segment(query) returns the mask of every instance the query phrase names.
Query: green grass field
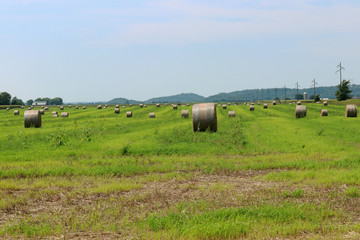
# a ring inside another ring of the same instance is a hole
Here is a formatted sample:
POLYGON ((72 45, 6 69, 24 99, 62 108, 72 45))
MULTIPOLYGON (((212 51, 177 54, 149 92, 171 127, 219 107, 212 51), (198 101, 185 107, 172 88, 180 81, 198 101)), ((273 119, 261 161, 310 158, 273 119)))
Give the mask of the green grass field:
POLYGON ((25 129, 22 109, 19 116, 13 116, 13 110, 0 109, 0 238, 41 238, 180 239, 235 239, 239 238, 260 239, 276 238, 281 239, 307 238, 312 239, 360 239, 360 118, 345 118, 345 103, 330 103, 327 107, 312 103, 307 104, 307 118, 295 119, 295 105, 282 104, 263 109, 261 105, 255 105, 255 111, 250 113, 248 105, 228 106, 227 111, 217 107, 218 133, 192 132, 192 119, 181 119, 181 109, 187 109, 191 111, 191 107, 180 106, 175 110, 170 106, 140 108, 136 106, 121 108, 119 114, 115 114, 113 106, 99 110, 90 105, 86 110, 66 107, 64 111, 69 112, 69 118, 51 118, 51 111, 60 111, 52 106, 42 117, 42 127, 25 129), (319 117, 322 108, 329 110, 329 117, 319 117), (227 112, 232 110, 236 111, 236 118, 228 118, 227 112), (128 110, 133 111, 133 118, 125 118, 128 110), (156 112, 156 119, 149 119, 149 112, 156 112))

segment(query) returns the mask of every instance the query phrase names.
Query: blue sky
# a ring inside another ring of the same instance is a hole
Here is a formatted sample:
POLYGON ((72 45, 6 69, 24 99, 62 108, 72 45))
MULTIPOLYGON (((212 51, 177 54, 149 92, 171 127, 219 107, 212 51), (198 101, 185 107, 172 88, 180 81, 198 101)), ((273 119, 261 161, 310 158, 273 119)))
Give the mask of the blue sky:
POLYGON ((308 88, 315 77, 321 86, 338 84, 339 76, 335 74, 337 64, 341 61, 346 69, 342 76, 360 85, 360 1, 254 0, 225 0, 221 1, 203 0, 156 0, 150 1, 128 0, 0 0, 0 91, 6 91, 24 100, 40 97, 61 97, 66 101, 96 101, 122 97, 141 100, 186 92, 192 92, 207 96, 219 93, 255 88, 294 87, 297 81, 301 87, 308 88))

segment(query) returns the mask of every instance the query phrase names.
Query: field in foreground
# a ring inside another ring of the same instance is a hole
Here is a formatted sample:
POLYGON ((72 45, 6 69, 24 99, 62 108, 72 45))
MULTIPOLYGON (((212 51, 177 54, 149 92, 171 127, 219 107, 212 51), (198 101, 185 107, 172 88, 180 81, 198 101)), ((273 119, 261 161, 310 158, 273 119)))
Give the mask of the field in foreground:
POLYGON ((92 106, 87 109, 64 108, 70 114, 69 118, 51 118, 51 111, 59 111, 53 106, 42 116, 43 128, 24 129, 23 124, 23 109, 17 117, 10 111, 0 109, 0 238, 42 237, 46 238, 151 239, 277 238, 360 239, 360 118, 344 118, 345 105, 334 104, 324 107, 320 104, 306 104, 308 110, 307 118, 294 119, 295 105, 283 104, 264 109, 259 105, 255 105, 255 111, 250 113, 248 105, 230 106, 225 110, 218 107, 218 133, 192 133, 192 119, 182 119, 180 115, 181 109, 192 109, 185 106, 174 110, 169 106, 140 108, 136 106, 123 108, 119 114, 114 114, 113 107, 99 110, 92 106), (319 117, 321 108, 329 109, 329 117, 319 117), (228 118, 226 113, 231 110, 236 111, 236 118, 228 118), (133 118, 127 119, 124 112, 133 110, 133 118), (149 119, 148 112, 156 112, 156 119, 149 119))

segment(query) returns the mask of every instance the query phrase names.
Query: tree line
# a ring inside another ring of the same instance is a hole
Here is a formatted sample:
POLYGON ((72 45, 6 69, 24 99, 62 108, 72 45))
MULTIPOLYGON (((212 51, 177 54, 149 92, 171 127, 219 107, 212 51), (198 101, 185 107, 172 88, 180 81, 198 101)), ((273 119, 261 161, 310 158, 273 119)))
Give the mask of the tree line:
MULTIPOLYGON (((25 105, 25 104, 22 99, 18 99, 16 96, 12 97, 8 92, 1 92, 0 95, 0 105, 25 105)), ((35 99, 36 102, 40 101, 45 102, 46 102, 46 105, 62 105, 63 103, 63 99, 59 97, 51 98, 46 97, 44 98, 39 98, 35 99)), ((26 105, 32 105, 34 101, 31 99, 26 102, 26 105)))

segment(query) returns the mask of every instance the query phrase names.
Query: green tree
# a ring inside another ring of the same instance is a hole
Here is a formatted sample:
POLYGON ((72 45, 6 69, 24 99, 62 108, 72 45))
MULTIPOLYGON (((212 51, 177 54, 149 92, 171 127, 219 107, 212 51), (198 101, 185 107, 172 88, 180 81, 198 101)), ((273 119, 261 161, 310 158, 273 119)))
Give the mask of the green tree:
POLYGON ((24 105, 23 101, 20 99, 19 99, 15 96, 14 96, 11 101, 11 105, 24 105))
POLYGON ((314 102, 316 102, 320 101, 320 94, 317 94, 314 98, 314 102))
POLYGON ((343 80, 338 86, 337 85, 338 89, 335 94, 335 95, 338 101, 342 101, 345 100, 353 98, 351 97, 353 96, 349 94, 352 92, 349 87, 350 83, 350 80, 343 80))
POLYGON ((33 102, 33 100, 31 99, 27 101, 26 105, 31 106, 33 102))
POLYGON ((296 100, 303 99, 303 94, 295 94, 295 98, 296 100))
POLYGON ((1 92, 0 95, 0 105, 10 105, 11 101, 11 95, 9 93, 5 92, 1 92))

